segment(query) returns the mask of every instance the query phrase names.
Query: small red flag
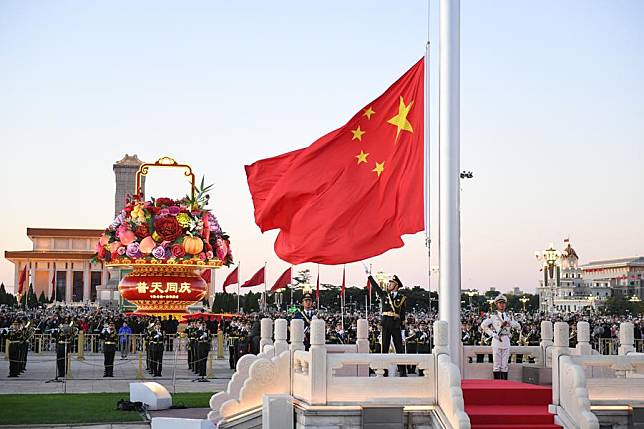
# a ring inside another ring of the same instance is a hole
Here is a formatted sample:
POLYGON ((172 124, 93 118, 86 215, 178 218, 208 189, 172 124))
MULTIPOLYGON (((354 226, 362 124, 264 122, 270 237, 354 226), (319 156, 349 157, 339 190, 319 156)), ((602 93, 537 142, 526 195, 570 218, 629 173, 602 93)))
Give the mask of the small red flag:
POLYGON ((371 284, 367 278, 367 283, 365 287, 367 288, 369 296, 370 294, 371 296, 371 284))
POLYGON ((312 262, 334 265, 364 260, 404 245, 401 236, 424 230, 424 200, 423 196, 424 170, 424 62, 422 58, 383 94, 358 112, 342 127, 320 138, 308 147, 271 158, 258 161, 245 167, 254 206, 255 222, 263 232, 274 229, 280 230, 274 246, 276 253, 280 258, 293 264, 312 262))
POLYGON ((271 287, 271 292, 273 292, 279 289, 287 288, 288 286, 291 282, 291 278, 292 274, 291 267, 289 267, 276 281, 272 288, 271 287))
POLYGON ((18 289, 17 294, 21 296, 24 290, 24 285, 26 281, 27 275, 27 266, 25 266, 19 277, 18 285, 18 289))
POLYGON ((264 276, 265 267, 262 267, 248 280, 243 284, 242 283, 241 287, 250 287, 259 285, 265 283, 264 276))
POLYGON ((341 289, 341 297, 344 297, 345 293, 346 286, 345 285, 345 267, 343 267, 343 275, 341 289))
POLYGON ((223 288, 224 294, 226 291, 226 287, 233 284, 237 284, 239 283, 238 274, 238 270, 239 266, 238 266, 228 275, 223 284, 223 288))
POLYGON ((316 287, 316 302, 319 306, 320 294, 320 280, 319 269, 318 271, 316 287))

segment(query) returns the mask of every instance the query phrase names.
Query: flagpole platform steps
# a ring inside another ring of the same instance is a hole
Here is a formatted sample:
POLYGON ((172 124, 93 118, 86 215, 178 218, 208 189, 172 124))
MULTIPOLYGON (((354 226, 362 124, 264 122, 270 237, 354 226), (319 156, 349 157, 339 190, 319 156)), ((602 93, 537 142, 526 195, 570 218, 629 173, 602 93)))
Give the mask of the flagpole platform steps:
POLYGON ((554 415, 549 413, 548 407, 552 400, 551 388, 546 386, 540 386, 507 380, 463 380, 462 385, 465 409, 470 418, 472 429, 516 429, 520 428, 531 429, 559 429, 562 427, 554 423, 554 415))

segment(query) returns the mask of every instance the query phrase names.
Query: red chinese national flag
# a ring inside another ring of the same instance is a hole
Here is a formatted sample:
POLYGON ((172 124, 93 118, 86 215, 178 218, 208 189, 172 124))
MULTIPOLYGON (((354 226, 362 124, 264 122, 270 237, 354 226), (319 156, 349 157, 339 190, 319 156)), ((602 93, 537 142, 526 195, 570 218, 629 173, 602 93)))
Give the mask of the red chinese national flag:
POLYGON ((238 284, 239 282, 238 276, 239 271, 238 270, 239 266, 238 266, 228 275, 223 284, 223 291, 226 292, 226 287, 233 284, 238 284))
POLYGON ((280 228, 274 250, 280 258, 293 264, 312 262, 327 264, 342 264, 370 258, 391 249, 403 246, 402 235, 423 231, 423 163, 424 159, 423 128, 424 61, 420 60, 382 95, 359 111, 342 127, 318 139, 311 146, 272 158, 258 161, 246 168, 247 178, 255 209, 255 219, 262 232, 280 228))
POLYGON ((291 268, 290 266, 277 280, 271 289, 271 292, 273 292, 280 289, 287 288, 288 286, 291 282, 291 277, 292 273, 291 268))
POLYGON ((259 285, 264 283, 265 282, 264 277, 265 267, 263 267, 257 271, 252 277, 243 284, 242 283, 241 287, 250 287, 259 285))

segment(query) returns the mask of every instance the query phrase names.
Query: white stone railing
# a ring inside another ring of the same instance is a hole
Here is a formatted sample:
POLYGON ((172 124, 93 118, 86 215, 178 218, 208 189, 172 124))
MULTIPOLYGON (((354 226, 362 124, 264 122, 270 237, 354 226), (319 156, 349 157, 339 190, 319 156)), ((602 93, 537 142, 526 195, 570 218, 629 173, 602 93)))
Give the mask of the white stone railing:
POLYGON ((311 375, 309 371, 311 363, 311 354, 303 351, 295 351, 293 357, 292 393, 294 397, 301 399, 309 403, 311 403, 313 395, 312 388, 313 384, 311 379, 311 375))
MULTIPOLYGON (((463 378, 468 379, 481 379, 492 378, 492 363, 488 357, 493 353, 491 346, 463 346, 463 378), (483 356, 483 362, 476 361, 478 356, 483 356)), ((522 380, 522 366, 529 363, 533 365, 543 366, 544 362, 545 350, 540 346, 511 346, 510 351, 509 378, 515 380, 522 380), (523 355, 522 363, 516 363, 516 355, 523 355)))
MULTIPOLYGON (((591 349, 589 353, 585 344, 574 349, 561 346, 568 343, 568 324, 558 321, 555 325, 555 347, 552 353, 553 365, 553 405, 557 407, 557 414, 561 421, 568 426, 582 428, 599 428, 599 423, 590 408, 594 405, 644 405, 644 354, 633 353, 633 325, 628 322, 620 324, 620 355, 607 356, 595 354, 591 349)), ((578 336, 580 331, 585 339, 587 326, 582 325, 581 332, 578 325, 578 336)), ((588 325, 586 321, 579 323, 588 325)))
POLYGON ((558 363, 558 381, 559 394, 560 398, 557 414, 560 420, 566 424, 566 427, 572 427, 582 429, 599 429, 599 423, 597 417, 591 412, 586 381, 584 374, 583 369, 572 361, 572 357, 564 355, 559 358, 558 363))
POLYGON ((452 363, 448 355, 444 354, 437 355, 437 374, 440 374, 437 378, 437 401, 440 409, 452 428, 470 428, 470 420, 464 409, 464 403, 463 394, 461 386, 461 378, 457 366, 452 363))
POLYGON ((244 355, 238 362, 237 369, 226 391, 212 396, 209 420, 218 421, 235 418, 261 406, 262 397, 267 394, 288 394, 311 405, 359 405, 370 404, 411 405, 439 405, 438 413, 441 419, 453 428, 466 429, 470 427, 469 419, 465 413, 458 369, 451 361, 447 352, 447 322, 436 322, 433 327, 436 338, 433 354, 369 354, 367 320, 358 320, 358 341, 353 345, 325 345, 325 324, 323 320, 311 320, 310 350, 304 351, 302 321, 294 320, 291 324, 291 346, 286 343, 287 324, 285 320, 275 320, 275 341, 272 340, 273 324, 268 318, 261 321, 261 355, 244 355), (425 374, 421 377, 393 378, 396 365, 414 365, 425 374), (384 377, 384 371, 389 369, 392 377, 384 377), (376 376, 370 376, 371 369, 376 376), (437 376, 439 370, 442 377, 437 376))
POLYGON ((327 404, 336 405, 342 405, 350 403, 363 404, 370 404, 395 403, 401 405, 432 404, 436 402, 434 389, 435 375, 435 363, 433 355, 403 354, 383 354, 348 353, 344 354, 326 354, 326 380, 327 404), (394 377, 383 377, 385 370, 397 365, 415 365, 424 372, 424 377, 409 377, 405 379, 394 377), (375 370, 376 377, 369 377, 369 369, 375 370))

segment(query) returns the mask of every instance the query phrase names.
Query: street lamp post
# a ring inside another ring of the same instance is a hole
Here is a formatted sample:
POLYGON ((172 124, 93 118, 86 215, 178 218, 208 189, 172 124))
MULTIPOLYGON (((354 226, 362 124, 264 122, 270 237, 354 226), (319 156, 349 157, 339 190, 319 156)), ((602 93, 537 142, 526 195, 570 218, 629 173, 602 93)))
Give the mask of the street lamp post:
POLYGON ((493 306, 494 300, 495 299, 488 299, 487 302, 489 305, 489 312, 492 313, 493 309, 492 304, 493 306))
POLYGON ((549 313, 554 311, 554 305, 556 290, 559 286, 560 274, 560 262, 562 255, 560 251, 555 249, 553 243, 550 243, 547 249, 543 251, 535 251, 535 256, 538 262, 542 263, 542 269, 544 272, 543 287, 549 290, 549 299, 544 299, 545 302, 548 302, 548 308, 546 309, 549 313))
POLYGON ((474 309, 473 308, 472 302, 472 298, 477 295, 478 295, 478 292, 476 290, 472 289, 473 290, 469 290, 465 293, 469 296, 469 302, 470 310, 474 309))
POLYGON ((530 299, 525 296, 524 296, 519 299, 523 306, 523 311, 525 314, 526 308, 526 304, 529 300, 530 299))

